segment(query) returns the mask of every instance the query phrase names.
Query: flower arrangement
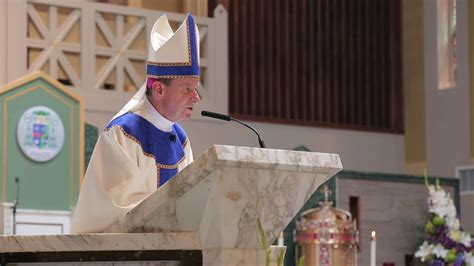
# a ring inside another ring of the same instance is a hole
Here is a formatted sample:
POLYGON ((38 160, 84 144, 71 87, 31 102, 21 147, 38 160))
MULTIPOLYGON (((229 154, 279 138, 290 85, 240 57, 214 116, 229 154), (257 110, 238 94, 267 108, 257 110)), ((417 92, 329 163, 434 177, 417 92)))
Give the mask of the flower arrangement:
POLYGON ((437 180, 435 185, 430 185, 425 173, 425 181, 429 194, 428 202, 430 218, 425 227, 425 240, 414 256, 420 258, 422 262, 427 262, 431 266, 474 266, 474 241, 468 233, 464 232, 460 226, 460 222, 457 216, 456 209, 449 193, 446 193, 437 180))

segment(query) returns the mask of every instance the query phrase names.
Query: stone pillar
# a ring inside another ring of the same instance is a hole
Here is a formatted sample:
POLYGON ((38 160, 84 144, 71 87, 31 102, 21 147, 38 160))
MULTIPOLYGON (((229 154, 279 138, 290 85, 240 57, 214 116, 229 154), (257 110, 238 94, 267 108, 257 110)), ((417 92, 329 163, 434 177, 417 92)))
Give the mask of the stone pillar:
POLYGON ((423 175, 423 170, 427 169, 426 138, 425 84, 424 57, 424 34, 423 21, 424 15, 423 11, 424 5, 424 0, 402 0, 402 39, 403 63, 402 67, 403 71, 404 103, 405 135, 405 157, 406 173, 419 175, 423 175))
POLYGON ((0 205, 0 235, 12 235, 13 233, 13 229, 14 225, 13 220, 13 203, 5 202, 1 202, 0 205))

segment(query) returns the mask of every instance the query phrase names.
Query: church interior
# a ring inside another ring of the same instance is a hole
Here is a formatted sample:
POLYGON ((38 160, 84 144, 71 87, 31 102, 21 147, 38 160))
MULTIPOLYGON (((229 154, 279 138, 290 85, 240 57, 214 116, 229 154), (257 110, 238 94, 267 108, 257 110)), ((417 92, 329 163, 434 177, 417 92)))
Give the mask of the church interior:
POLYGON ((368 265, 398 266, 431 265, 474 265, 474 78, 474 2, 469 0, 65 0, 0 0, 0 136, 2 181, 0 185, 0 254, 2 265, 36 263, 47 265, 87 262, 109 265, 368 265), (199 101, 190 120, 180 123, 186 131, 193 149, 194 162, 177 175, 174 183, 162 187, 103 233, 77 235, 71 234, 71 220, 92 154, 99 136, 111 119, 132 97, 147 80, 146 67, 151 31, 156 20, 165 13, 174 32, 191 12, 199 30, 199 101), (203 110, 231 116, 234 121, 224 121, 201 116, 203 110), (245 197, 256 210, 239 209, 245 197), (257 130, 260 138, 235 120, 244 122, 257 130), (176 224, 164 220, 173 213, 176 224), (164 202, 160 207, 153 208, 154 202, 164 202), (260 136, 266 147, 261 149, 260 136))

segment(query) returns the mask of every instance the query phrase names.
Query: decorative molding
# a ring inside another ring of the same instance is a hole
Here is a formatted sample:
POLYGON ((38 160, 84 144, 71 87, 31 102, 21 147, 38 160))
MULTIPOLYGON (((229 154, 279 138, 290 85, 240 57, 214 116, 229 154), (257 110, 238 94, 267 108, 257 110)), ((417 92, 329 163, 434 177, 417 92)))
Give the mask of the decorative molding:
POLYGON ((8 91, 30 82, 36 79, 42 79, 49 83, 68 96, 76 101, 80 104, 84 103, 83 102, 83 97, 79 94, 68 88, 61 83, 56 80, 52 78, 47 74, 42 71, 35 71, 30 74, 17 79, 5 85, 0 88, 0 94, 6 93, 8 91))

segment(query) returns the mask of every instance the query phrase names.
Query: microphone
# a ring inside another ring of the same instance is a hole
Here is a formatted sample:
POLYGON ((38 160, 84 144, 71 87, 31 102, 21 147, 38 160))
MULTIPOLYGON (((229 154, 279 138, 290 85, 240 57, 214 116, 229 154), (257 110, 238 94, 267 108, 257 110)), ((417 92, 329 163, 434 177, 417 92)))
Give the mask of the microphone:
POLYGON ((205 116, 218 119, 227 121, 231 121, 231 117, 228 115, 221 114, 208 111, 202 111, 201 114, 203 116, 205 116))
POLYGON ((207 111, 202 111, 201 114, 203 116, 209 117, 222 120, 229 121, 234 121, 245 126, 246 127, 250 129, 257 135, 259 144, 261 148, 266 148, 266 147, 263 140, 261 139, 260 135, 256 129, 249 125, 243 122, 228 115, 221 114, 213 112, 207 111))
POLYGON ((176 141, 176 135, 172 133, 169 137, 170 141, 172 141, 174 144, 176 141))

